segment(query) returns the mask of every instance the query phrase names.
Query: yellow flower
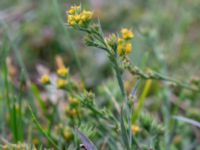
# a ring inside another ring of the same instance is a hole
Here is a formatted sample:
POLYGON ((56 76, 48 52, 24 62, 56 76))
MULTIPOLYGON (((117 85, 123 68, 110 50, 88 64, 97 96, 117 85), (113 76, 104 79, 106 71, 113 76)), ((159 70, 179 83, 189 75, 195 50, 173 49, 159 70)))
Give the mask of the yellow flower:
POLYGON ((120 57, 123 53, 123 45, 121 44, 119 44, 117 48, 117 52, 119 56, 120 54, 120 57))
POLYGON ((118 44, 117 51, 118 55, 120 55, 120 56, 125 54, 126 55, 130 54, 132 50, 132 44, 130 43, 126 43, 122 44, 118 44))
POLYGON ((70 128, 69 127, 65 127, 63 133, 63 135, 66 141, 69 141, 73 139, 73 134, 70 128))
POLYGON ((79 103, 78 99, 77 99, 73 97, 69 97, 69 102, 70 106, 75 107, 79 105, 79 103))
POLYGON ((125 54, 127 55, 131 53, 132 49, 132 44, 131 43, 127 43, 126 45, 125 43, 125 54))
POLYGON ((70 15, 74 15, 75 13, 75 9, 71 9, 66 12, 70 15))
POLYGON ((142 130, 140 128, 138 125, 132 125, 131 129, 133 134, 135 135, 142 130))
POLYGON ((94 12, 84 10, 82 11, 81 12, 81 7, 80 5, 78 6, 72 6, 67 12, 67 21, 70 26, 75 26, 73 25, 78 24, 80 26, 84 25, 88 25, 88 24, 92 17, 93 13, 94 12))
POLYGON ((74 19, 76 22, 77 23, 80 21, 81 17, 80 15, 76 15, 75 14, 74 19))
POLYGON ((120 30, 122 31, 121 32, 123 39, 128 40, 133 38, 134 36, 134 35, 132 31, 127 29, 128 28, 124 28, 120 30))
POLYGON ((66 87, 67 83, 67 80, 59 79, 57 81, 57 87, 58 89, 62 89, 66 87))
POLYGON ((67 21, 70 26, 74 26, 75 25, 75 21, 74 16, 70 15, 67 16, 67 21))
POLYGON ((75 117, 79 115, 79 111, 77 109, 73 108, 72 108, 69 106, 67 106, 65 110, 66 114, 70 116, 71 117, 75 117))
POLYGON ((48 75, 43 75, 40 80, 41 80, 41 83, 45 85, 49 84, 50 83, 50 79, 48 75))
POLYGON ((57 71, 57 74, 61 77, 66 77, 67 76, 69 72, 69 68, 62 67, 63 68, 59 68, 57 71))
POLYGON ((122 38, 118 38, 118 44, 122 44, 124 41, 122 38))
POLYGON ((82 8, 81 7, 80 5, 76 6, 71 6, 69 10, 66 12, 70 15, 73 15, 82 8))
POLYGON ((83 12, 81 14, 81 19, 83 22, 90 21, 92 17, 93 13, 90 11, 83 10, 83 12))

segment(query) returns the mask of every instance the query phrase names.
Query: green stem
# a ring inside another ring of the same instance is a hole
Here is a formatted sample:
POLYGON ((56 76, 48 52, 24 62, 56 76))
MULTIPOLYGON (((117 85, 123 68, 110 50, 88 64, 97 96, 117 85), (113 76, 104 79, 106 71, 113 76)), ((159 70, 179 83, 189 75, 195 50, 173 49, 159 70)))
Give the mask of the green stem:
POLYGON ((28 107, 30 111, 32 118, 37 127, 40 131, 40 132, 44 133, 43 134, 53 146, 57 149, 59 149, 59 148, 56 144, 51 138, 48 134, 48 133, 44 131, 42 127, 36 118, 36 117, 33 112, 29 104, 28 107))

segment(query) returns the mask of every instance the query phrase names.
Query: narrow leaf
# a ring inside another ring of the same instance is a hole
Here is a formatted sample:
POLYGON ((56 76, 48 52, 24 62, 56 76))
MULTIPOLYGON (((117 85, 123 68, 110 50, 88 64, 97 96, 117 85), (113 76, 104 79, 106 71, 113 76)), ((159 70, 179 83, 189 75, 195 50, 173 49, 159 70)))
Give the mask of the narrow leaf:
POLYGON ((197 121, 186 117, 180 116, 173 116, 173 118, 179 121, 181 121, 187 123, 188 123, 199 128, 200 128, 200 122, 197 121))
POLYGON ((75 130, 79 136, 80 139, 86 149, 87 150, 97 150, 94 144, 81 132, 77 129, 75 130))

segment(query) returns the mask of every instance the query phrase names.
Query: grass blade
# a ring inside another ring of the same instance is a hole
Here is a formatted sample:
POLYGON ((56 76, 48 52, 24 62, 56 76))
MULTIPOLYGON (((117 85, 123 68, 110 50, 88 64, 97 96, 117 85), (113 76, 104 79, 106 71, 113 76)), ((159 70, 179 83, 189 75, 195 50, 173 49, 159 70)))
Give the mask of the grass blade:
POLYGON ((197 121, 186 117, 180 116, 173 116, 173 119, 175 119, 179 121, 181 121, 187 123, 188 123, 199 128, 200 128, 200 122, 197 121))

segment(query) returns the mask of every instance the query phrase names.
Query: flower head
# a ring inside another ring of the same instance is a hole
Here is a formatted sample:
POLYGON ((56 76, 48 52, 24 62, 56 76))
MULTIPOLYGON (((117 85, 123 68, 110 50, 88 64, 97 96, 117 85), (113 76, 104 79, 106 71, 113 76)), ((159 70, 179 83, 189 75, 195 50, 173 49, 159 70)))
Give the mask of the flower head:
POLYGON ((57 87, 58 89, 62 89, 66 87, 67 83, 67 80, 59 79, 57 81, 57 87))
POLYGON ((117 47, 117 51, 118 55, 121 55, 119 56, 123 55, 127 55, 131 53, 132 49, 132 44, 130 43, 119 43, 117 47))
POLYGON ((69 141, 73 139, 73 134, 72 130, 68 127, 65 127, 63 131, 63 136, 67 142, 68 141, 69 141))
POLYGON ((92 18, 93 12, 84 10, 82 12, 81 7, 80 5, 76 6, 72 6, 67 12, 67 21, 70 26, 78 25, 81 26, 87 26, 91 20, 92 18))
POLYGON ((132 50, 132 44, 130 43, 126 43, 125 46, 125 54, 130 54, 132 50))
POLYGON ((57 71, 57 74, 61 77, 66 77, 67 76, 69 72, 69 68, 62 67, 63 68, 59 68, 57 71))
POLYGON ((80 11, 81 7, 82 6, 79 5, 75 6, 71 6, 70 9, 66 12, 70 15, 74 15, 77 11, 80 11))
POLYGON ((135 135, 142 130, 140 128, 138 125, 132 125, 131 128, 133 134, 135 135))
POLYGON ((128 40, 133 38, 134 36, 133 32, 130 30, 126 28, 122 28, 124 29, 121 29, 121 33, 124 40, 128 40))
POLYGON ((79 104, 78 98, 77 100, 75 97, 69 97, 69 102, 70 106, 74 107, 74 108, 78 106, 79 104))
POLYGON ((50 79, 48 75, 43 75, 40 80, 42 84, 46 85, 49 84, 50 84, 50 79))

